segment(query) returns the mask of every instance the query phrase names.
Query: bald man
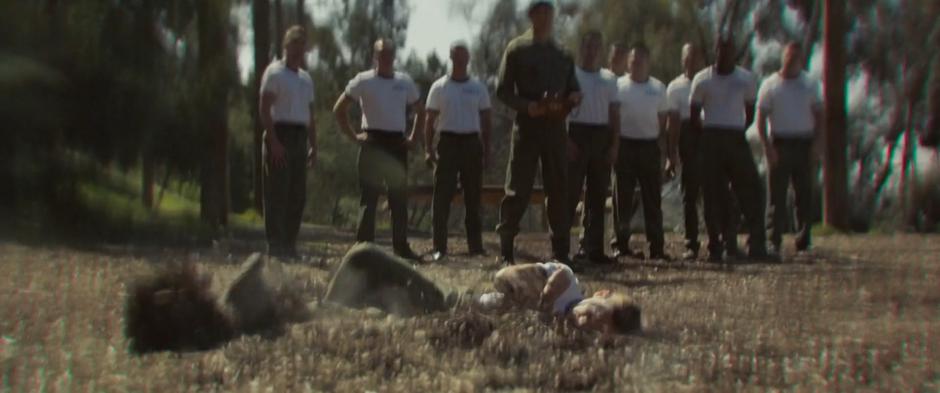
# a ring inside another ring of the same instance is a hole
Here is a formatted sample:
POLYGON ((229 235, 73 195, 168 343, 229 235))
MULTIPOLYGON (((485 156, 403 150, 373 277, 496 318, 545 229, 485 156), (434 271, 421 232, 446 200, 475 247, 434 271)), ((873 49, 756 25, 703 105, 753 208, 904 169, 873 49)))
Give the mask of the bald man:
POLYGON ((682 47, 682 61, 683 73, 670 82, 667 88, 667 98, 669 110, 667 119, 670 143, 670 148, 678 148, 678 152, 681 174, 680 182, 683 195, 683 203, 685 238, 685 251, 682 257, 686 260, 693 260, 697 258, 700 247, 698 239, 699 225, 698 202, 701 196, 702 176, 701 134, 692 131, 690 124, 690 110, 689 101, 692 81, 697 73, 702 67, 702 60, 701 51, 691 43, 687 43, 682 47))
POLYGON ((419 256, 413 252, 407 240, 407 152, 415 143, 417 131, 421 129, 423 121, 422 107, 417 86, 408 75, 395 71, 396 46, 390 39, 378 39, 374 45, 374 68, 360 73, 350 81, 334 106, 334 114, 342 132, 360 146, 358 168, 361 193, 357 242, 375 242, 375 217, 379 194, 385 188, 391 212, 393 247, 395 254, 405 259, 420 260, 419 256), (350 123, 348 115, 350 104, 355 102, 360 106, 362 115, 360 128, 354 130, 350 123), (408 118, 411 113, 416 115, 411 133, 406 135, 408 118))
POLYGON ((803 71, 804 57, 799 43, 789 43, 784 49, 781 69, 763 81, 758 97, 757 127, 769 168, 770 219, 772 251, 779 253, 787 220, 787 197, 790 183, 795 191, 797 215, 795 245, 797 251, 805 251, 810 245, 810 224, 812 217, 813 162, 817 162, 822 125, 822 107, 819 84, 803 71))
POLYGON ((568 117, 568 134, 571 147, 569 162, 569 211, 573 218, 583 190, 584 195, 583 228, 580 248, 575 259, 585 259, 595 263, 606 264, 617 262, 605 254, 603 242, 604 232, 605 206, 609 188, 611 166, 616 162, 619 146, 619 102, 614 75, 602 72, 600 68, 602 35, 599 31, 590 31, 582 36, 579 54, 579 63, 575 74, 582 91, 582 102, 568 117))
POLYGON ((472 255, 484 255, 482 239, 480 211, 483 169, 488 156, 491 124, 491 106, 489 94, 485 85, 468 74, 470 54, 467 44, 461 41, 453 44, 450 51, 451 72, 434 82, 429 91, 427 101, 427 115, 425 123, 425 160, 434 170, 434 187, 432 205, 434 251, 431 258, 436 261, 445 257, 448 251, 447 242, 450 207, 457 189, 458 181, 463 191, 468 252, 472 255), (438 145, 434 146, 435 132, 441 136, 438 145))
POLYGON ((662 173, 660 139, 665 133, 667 111, 666 88, 660 81, 650 75, 649 49, 642 43, 636 43, 631 50, 629 58, 630 73, 619 79, 617 83, 617 93, 620 103, 619 153, 615 164, 616 182, 615 193, 618 215, 616 233, 619 255, 638 254, 629 249, 631 233, 629 225, 633 211, 630 206, 634 201, 635 187, 639 185, 641 199, 643 203, 644 224, 649 250, 649 259, 670 259, 663 250, 665 246, 661 202, 662 173))

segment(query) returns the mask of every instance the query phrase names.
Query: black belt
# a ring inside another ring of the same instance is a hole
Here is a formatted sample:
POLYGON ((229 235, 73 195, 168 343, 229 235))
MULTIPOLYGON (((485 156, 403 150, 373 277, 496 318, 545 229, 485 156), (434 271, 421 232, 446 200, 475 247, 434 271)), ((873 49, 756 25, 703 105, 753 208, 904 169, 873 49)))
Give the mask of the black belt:
POLYGON ((713 133, 736 134, 745 135, 745 130, 741 128, 720 127, 710 126, 704 126, 703 129, 706 132, 713 133))
POLYGON ((786 144, 802 144, 811 143, 815 140, 813 136, 806 136, 802 137, 796 136, 791 136, 793 137, 787 136, 783 137, 773 136, 773 143, 786 144))
POLYGON ((443 131, 439 131, 441 137, 458 138, 475 138, 473 139, 479 138, 479 132, 471 132, 469 133, 465 132, 443 131))
POLYGON ((370 137, 389 138, 405 138, 404 132, 400 131, 392 131, 376 129, 368 129, 364 130, 370 137))
POLYGON ((606 124, 595 124, 574 122, 569 123, 569 127, 573 128, 590 129, 588 130, 604 131, 609 130, 609 126, 606 124))
POLYGON ((620 136, 620 140, 622 144, 646 145, 651 144, 658 144, 660 139, 644 139, 624 137, 620 136))
POLYGON ((297 123, 283 122, 275 122, 273 127, 278 128, 290 130, 295 130, 299 129, 302 130, 306 130, 307 126, 306 124, 297 123))

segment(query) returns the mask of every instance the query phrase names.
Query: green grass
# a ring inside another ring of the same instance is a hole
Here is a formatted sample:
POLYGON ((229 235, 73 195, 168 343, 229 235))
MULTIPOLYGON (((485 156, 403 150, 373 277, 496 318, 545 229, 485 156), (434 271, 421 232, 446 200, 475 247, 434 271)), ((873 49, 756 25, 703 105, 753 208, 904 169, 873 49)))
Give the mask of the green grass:
MULTIPOLYGON (((653 263, 626 261, 615 269, 590 268, 578 276, 587 291, 608 288, 632 295, 643 309, 644 333, 599 343, 593 335, 558 329, 525 312, 485 316, 496 330, 478 345, 460 346, 449 334, 448 322, 467 315, 464 310, 414 318, 397 318, 376 313, 317 307, 313 320, 289 326, 281 337, 242 337, 212 351, 129 355, 122 331, 123 297, 127 282, 150 269, 149 261, 192 260, 215 275, 215 288, 222 288, 238 269, 222 255, 206 250, 200 257, 170 248, 146 251, 130 249, 125 253, 76 251, 67 248, 0 244, 0 326, 0 336, 12 343, 0 349, 0 392, 65 391, 123 392, 128 391, 300 392, 311 391, 453 392, 518 391, 715 392, 733 391, 842 392, 937 392, 940 385, 940 288, 940 251, 937 236, 834 236, 819 237, 815 253, 777 265, 747 265, 722 268, 703 263, 653 263)), ((419 266, 418 270, 445 288, 491 290, 492 257, 469 258, 459 254, 467 245, 455 237, 450 261, 419 266)), ((325 244, 316 238, 302 247, 323 263, 282 265, 282 272, 311 301, 320 297, 350 240, 336 239, 325 244)), ((521 254, 542 256, 549 248, 544 234, 522 235, 517 243, 521 254)), ((430 249, 429 239, 413 239, 418 252, 430 249)), ((489 233, 484 238, 491 254, 496 250, 496 236, 489 233)), ((681 238, 669 236, 670 252, 681 250, 681 238)))
POLYGON ((264 224, 261 216, 253 210, 229 214, 229 227, 219 231, 204 224, 200 218, 199 190, 197 184, 171 179, 165 191, 156 183, 154 187, 155 206, 151 209, 144 206, 141 194, 141 176, 138 168, 124 169, 102 166, 85 157, 76 154, 66 158, 72 175, 63 182, 71 192, 62 194, 66 197, 52 206, 38 199, 17 210, 14 238, 34 242, 46 242, 58 239, 66 242, 169 243, 207 244, 212 240, 233 230, 257 228, 264 224))

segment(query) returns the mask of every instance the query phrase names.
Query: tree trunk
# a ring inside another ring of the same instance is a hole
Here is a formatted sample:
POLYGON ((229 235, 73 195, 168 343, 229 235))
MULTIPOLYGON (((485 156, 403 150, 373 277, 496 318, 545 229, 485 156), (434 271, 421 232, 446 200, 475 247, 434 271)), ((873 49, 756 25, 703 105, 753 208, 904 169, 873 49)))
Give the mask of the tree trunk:
POLYGON ((845 89, 846 83, 845 66, 846 62, 845 43, 845 3, 841 0, 826 0, 825 5, 824 52, 825 56, 824 73, 825 110, 826 114, 824 177, 825 188, 824 197, 824 208, 825 224, 839 230, 847 230, 849 225, 848 215, 847 174, 846 149, 847 145, 846 130, 847 126, 845 89))
POLYGON ((912 213, 917 208, 912 203, 911 171, 913 152, 913 135, 914 131, 913 126, 913 104, 909 102, 907 108, 906 122, 905 126, 903 144, 901 163, 901 170, 898 187, 898 199, 903 220, 902 224, 905 228, 912 224, 910 219, 913 215, 912 213))
POLYGON ((252 93, 248 96, 252 99, 248 106, 252 116, 254 131, 253 135, 254 191, 254 209, 263 216, 263 159, 262 151, 263 145, 262 138, 264 130, 260 120, 258 108, 260 97, 260 82, 264 71, 270 60, 270 9, 268 0, 252 0, 252 20, 254 35, 254 60, 255 68, 252 93))
POLYGON ((283 45, 283 36, 284 32, 282 0, 274 0, 274 36, 275 48, 274 47, 275 56, 274 57, 279 59, 282 56, 280 55, 283 45))
POLYGON ((807 27, 802 42, 802 46, 803 50, 806 55, 804 61, 804 69, 808 70, 811 64, 812 56, 812 45, 816 40, 819 28, 819 21, 821 13, 820 10, 821 8, 817 1, 810 1, 809 7, 813 7, 810 11, 810 17, 807 23, 807 27))
POLYGON ((154 204, 155 208, 159 208, 159 207, 162 202, 164 194, 169 185, 169 180, 171 172, 170 167, 166 166, 163 179, 160 184, 160 191, 156 199, 154 204))
POLYGON ((296 0, 296 10, 297 24, 306 28, 308 27, 308 19, 305 10, 305 0, 296 0))
POLYGON ((199 101, 202 108, 200 122, 204 132, 208 133, 207 140, 209 144, 201 173, 201 218, 213 228, 227 225, 227 214, 229 210, 228 151, 228 136, 227 109, 229 90, 229 82, 225 73, 228 49, 227 33, 229 28, 227 0, 205 0, 196 2, 199 53, 198 66, 200 74, 207 77, 202 81, 205 85, 199 101))
POLYGON ((154 167, 153 158, 145 151, 142 158, 142 168, 141 172, 142 176, 141 192, 143 205, 148 209, 152 209, 154 205, 154 167))

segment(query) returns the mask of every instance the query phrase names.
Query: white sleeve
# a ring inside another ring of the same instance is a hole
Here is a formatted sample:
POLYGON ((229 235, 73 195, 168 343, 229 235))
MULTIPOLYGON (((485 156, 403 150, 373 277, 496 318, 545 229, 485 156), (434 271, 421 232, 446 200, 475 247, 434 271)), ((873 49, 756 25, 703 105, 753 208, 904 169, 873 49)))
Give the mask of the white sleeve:
POLYGON ((658 110, 658 113, 662 114, 668 112, 670 109, 670 107, 665 90, 662 84, 660 84, 660 88, 659 101, 657 106, 658 110))
POLYGON ((773 86, 772 88, 773 81, 769 78, 762 83, 758 94, 757 105, 760 110, 768 114, 773 112, 773 108, 773 86))
POLYGON ((275 94, 275 96, 279 95, 280 90, 278 85, 276 76, 271 73, 272 67, 268 66, 265 70, 262 77, 260 87, 260 93, 262 94, 266 92, 275 94))
POLYGON ((441 107, 440 96, 443 89, 443 85, 438 83, 434 83, 430 88, 426 102, 426 108, 430 110, 439 111, 441 107))
POLYGON ((668 107, 668 111, 675 112, 679 112, 681 108, 681 101, 679 98, 674 84, 670 83, 667 88, 666 93, 666 98, 668 107))
POLYGON ((408 94, 407 98, 408 104, 413 104, 420 99, 420 93, 415 82, 412 79, 408 78, 408 94))
POLYGON ((312 77, 307 73, 308 77, 310 81, 309 102, 307 103, 312 106, 315 102, 315 90, 316 92, 315 83, 312 77))
POLYGON ((814 79, 810 79, 810 86, 812 97, 812 108, 821 110, 823 108, 823 104, 821 92, 821 84, 814 79))
POLYGON ((690 95, 689 102, 690 105, 702 105, 704 101, 705 95, 705 85, 704 77, 697 75, 692 82, 690 95))
POLYGON ((746 88, 744 97, 746 102, 752 102, 756 101, 757 95, 757 82, 756 77, 752 74, 746 72, 746 88))
POLYGON ((608 85, 608 89, 609 99, 610 103, 620 103, 620 98, 618 92, 618 88, 616 80, 612 80, 608 85))
POLYGON ((489 93, 487 88, 484 84, 480 83, 477 85, 481 92, 479 106, 479 110, 486 110, 491 108, 491 103, 489 93))
POLYGON ((359 100, 361 97, 362 89, 362 85, 361 80, 359 74, 352 79, 348 83, 344 91, 345 95, 354 99, 359 100))

